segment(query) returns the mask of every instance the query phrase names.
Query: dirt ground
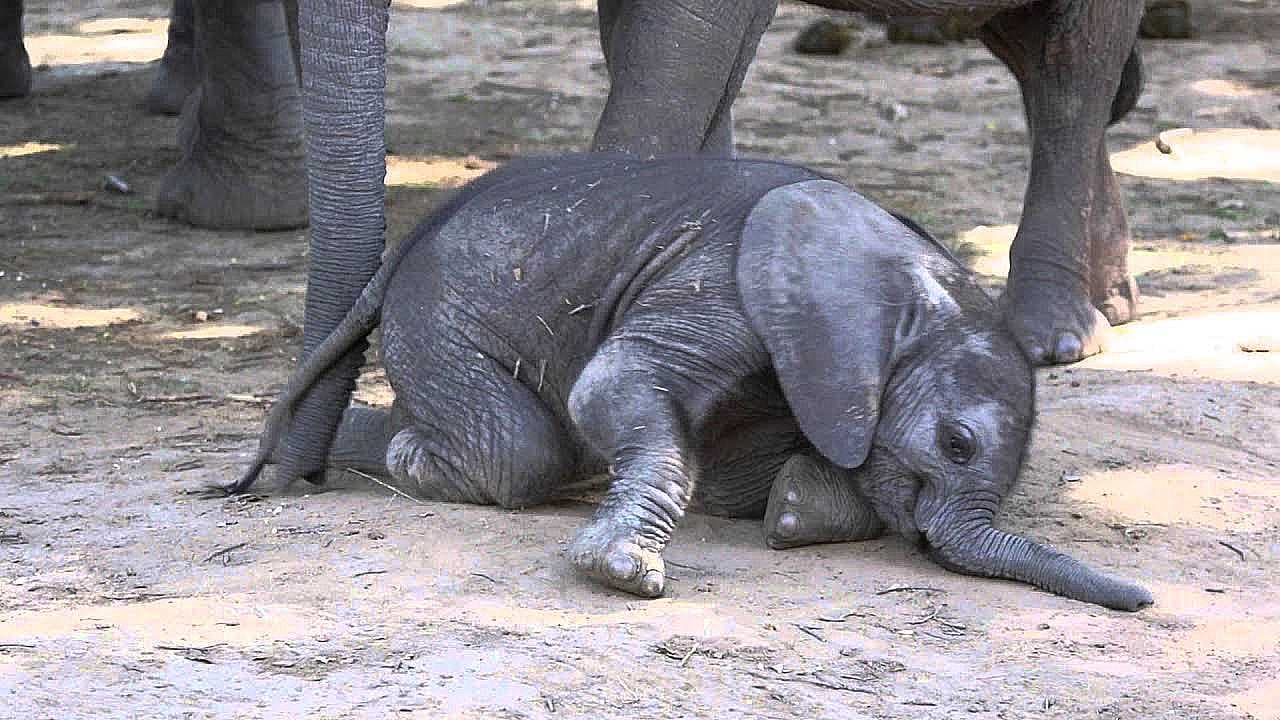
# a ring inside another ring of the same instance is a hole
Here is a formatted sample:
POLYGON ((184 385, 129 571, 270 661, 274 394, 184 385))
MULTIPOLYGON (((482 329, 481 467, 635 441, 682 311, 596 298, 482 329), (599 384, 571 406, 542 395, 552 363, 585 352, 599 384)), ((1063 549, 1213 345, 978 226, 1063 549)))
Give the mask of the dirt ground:
MULTIPOLYGON (((647 602, 606 591, 573 575, 562 549, 591 509, 585 502, 518 512, 409 501, 352 475, 323 490, 261 483, 257 495, 208 501, 193 494, 204 484, 232 479, 252 452, 266 403, 287 377, 298 347, 305 262, 305 233, 206 232, 156 218, 147 210, 164 170, 176 161, 175 119, 148 117, 138 108, 163 45, 166 7, 156 0, 28 1, 28 37, 37 72, 34 96, 0 104, 0 717, 845 718, 1280 718, 1280 199, 1280 1, 1197 3, 1198 39, 1142 43, 1150 79, 1138 109, 1109 135, 1131 212, 1144 316, 1114 334, 1112 352, 1073 367, 1040 371, 1040 417, 1028 466, 1002 523, 1151 588, 1158 604, 1137 614, 1114 613, 1014 584, 947 574, 898 538, 780 552, 765 549, 758 523, 689 516, 668 552, 668 596, 647 602), (102 190, 105 174, 123 177, 133 194, 102 190), (1160 132, 1173 153, 1153 149, 1160 132)), ((853 48, 838 59, 795 56, 788 41, 818 13, 788 3, 766 38, 737 110, 741 152, 800 161, 835 174, 969 250, 997 287, 1029 165, 1020 105, 1012 78, 975 43, 925 48, 886 46, 881 28, 863 23, 853 48)), ((417 0, 392 7, 390 234, 398 238, 460 178, 512 155, 585 147, 606 88, 588 4, 526 0, 458 5, 417 0)), ((388 403, 386 383, 375 365, 361 383, 365 401, 388 403)))

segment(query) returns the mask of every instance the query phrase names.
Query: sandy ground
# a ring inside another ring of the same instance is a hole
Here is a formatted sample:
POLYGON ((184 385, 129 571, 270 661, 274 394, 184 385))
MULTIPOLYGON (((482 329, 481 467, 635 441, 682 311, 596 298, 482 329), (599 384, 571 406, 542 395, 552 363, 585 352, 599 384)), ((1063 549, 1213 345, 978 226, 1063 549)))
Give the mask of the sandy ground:
MULTIPOLYGON (((1280 479, 1280 57, 1278 1, 1198 3, 1199 39, 1143 43, 1150 82, 1138 109, 1110 134, 1132 215, 1144 317, 1115 334, 1112 352, 1076 366, 1040 372, 1040 420, 1022 485, 1008 502, 1003 523, 1153 589, 1158 605, 1135 615, 1110 612, 1013 584, 947 574, 896 538, 783 552, 766 550, 757 523, 690 516, 669 551, 669 596, 647 602, 605 591, 573 575, 562 550, 591 507, 578 503, 519 512, 408 501, 351 476, 326 491, 261 484, 258 495, 207 501, 192 494, 204 483, 232 479, 252 450, 266 402, 284 381, 299 343, 305 235, 203 232, 156 218, 147 212, 162 171, 175 161, 175 119, 147 117, 138 107, 163 45, 165 7, 154 0, 28 2, 36 94, 0 107, 0 718, 165 717, 1280 718, 1280 479), (104 174, 124 177, 134 194, 101 190, 104 174), (1161 131, 1174 153, 1161 156, 1151 142, 1161 131)), ((1028 167, 1017 88, 976 43, 922 49, 887 46, 875 25, 858 30, 857 47, 838 59, 798 57, 786 45, 816 13, 789 4, 771 29, 738 108, 743 153, 793 159, 834 173, 976 253, 976 266, 998 286, 1028 167)), ((393 8, 389 138, 393 159, 389 207, 392 236, 400 236, 458 180, 512 154, 584 147, 605 91, 592 14, 579 3, 522 0, 462 5, 423 1, 393 8)), ((385 404, 389 394, 375 365, 363 380, 362 397, 385 404)))

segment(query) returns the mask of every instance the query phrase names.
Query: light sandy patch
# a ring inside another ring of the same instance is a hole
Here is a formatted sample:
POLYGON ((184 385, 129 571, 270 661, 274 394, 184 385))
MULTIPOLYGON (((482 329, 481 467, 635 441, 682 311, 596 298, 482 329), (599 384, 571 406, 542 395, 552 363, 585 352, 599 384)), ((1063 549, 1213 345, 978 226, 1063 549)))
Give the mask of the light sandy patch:
POLYGON ((981 253, 972 265, 973 270, 981 274, 1003 278, 1007 276, 1009 269, 1009 250, 1017 230, 1016 224, 993 226, 981 225, 959 234, 957 239, 960 244, 968 243, 979 249, 981 253))
POLYGON ((234 338, 245 337, 262 332, 264 328, 250 325, 232 324, 209 324, 194 329, 174 331, 163 335, 167 339, 185 340, 200 339, 234 338))
POLYGON ((395 9, 398 10, 404 8, 423 10, 441 10, 464 6, 470 3, 470 0, 396 0, 395 9))
POLYGON ((1280 679, 1276 679, 1250 689, 1222 698, 1228 703, 1236 708, 1246 711, 1256 720, 1280 720, 1280 679))
POLYGON ((38 35, 25 39, 32 64, 54 66, 114 62, 142 63, 159 59, 163 53, 167 40, 167 21, 146 24, 144 30, 124 32, 99 32, 81 35, 38 35))
POLYGON ((12 325, 21 328, 56 328, 60 329, 101 326, 134 321, 142 317, 142 312, 133 308, 94 308, 67 306, 54 306, 29 303, 10 303, 0 305, 0 325, 12 325))
POLYGON ((1245 85, 1227 80, 1217 79, 1205 79, 1196 81, 1191 84, 1192 89, 1199 93, 1210 96, 1228 98, 1240 98, 1256 96, 1260 91, 1245 85))
POLYGON ((1146 320, 1112 329, 1106 352, 1083 361, 1078 367, 1119 370, 1141 370, 1167 376, 1188 376, 1233 381, 1248 381, 1280 385, 1280 310, 1261 308, 1229 309, 1200 315, 1156 320, 1146 320))
POLYGON ((530 630, 546 628, 574 628, 604 626, 647 625, 660 628, 664 634, 711 638, 742 634, 743 630, 752 632, 750 627, 709 604, 662 598, 640 604, 634 603, 626 610, 603 613, 588 613, 556 609, 537 609, 483 601, 469 603, 464 610, 464 616, 490 626, 530 630))
POLYGON ((1280 502, 1280 485, 1262 483, 1255 480, 1240 480, 1203 467, 1185 464, 1163 464, 1141 469, 1120 469, 1089 474, 1069 486, 1072 498, 1103 509, 1132 523, 1190 526, 1242 532, 1263 530, 1274 525, 1273 518, 1280 502))
POLYGON ((63 149, 67 146, 60 144, 33 142, 28 142, 14 145, 0 146, 0 158, 20 157, 40 153, 58 151, 63 149))
POLYGON ((401 156, 389 155, 387 159, 386 186, 413 186, 456 187, 496 167, 496 163, 472 157, 412 156, 401 156))
POLYGON ((76 26, 76 31, 81 34, 114 34, 131 33, 162 34, 167 32, 169 22, 167 18, 151 18, 119 17, 117 18, 100 18, 83 22, 76 26))
POLYGON ((1198 625, 1176 645, 1175 649, 1184 652, 1191 657, 1220 655, 1274 657, 1280 654, 1280 620, 1261 618, 1250 618, 1242 620, 1213 619, 1198 625))
POLYGON ((285 605, 260 603, 236 596, 222 595, 216 597, 190 597, 105 605, 79 605, 67 608, 12 614, 0 621, 0 642, 49 644, 66 639, 85 639, 99 641, 114 636, 115 641, 152 645, 158 643, 206 646, 217 643, 239 646, 260 646, 272 640, 296 638, 313 634, 324 623, 324 617, 312 611, 304 613, 285 605))
POLYGON ((1169 154, 1160 153, 1153 140, 1111 155, 1111 163, 1116 172, 1138 176, 1176 180, 1198 180, 1210 178, 1257 180, 1280 183, 1280 130, 1225 128, 1202 130, 1182 128, 1161 133, 1160 138, 1172 149, 1169 154))

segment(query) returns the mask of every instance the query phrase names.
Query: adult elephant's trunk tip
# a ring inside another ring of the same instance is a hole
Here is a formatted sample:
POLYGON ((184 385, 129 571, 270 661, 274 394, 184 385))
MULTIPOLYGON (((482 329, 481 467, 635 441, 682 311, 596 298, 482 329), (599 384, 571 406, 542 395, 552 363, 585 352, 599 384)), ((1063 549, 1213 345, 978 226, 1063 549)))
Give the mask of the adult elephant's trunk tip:
POLYGON ((1113 609, 1134 612, 1155 604, 1150 592, 1137 584, 1102 573, 1067 555, 1023 537, 998 530, 987 522, 968 532, 930 532, 928 537, 931 548, 930 557, 945 568, 965 574, 1010 579, 1027 583, 1052 593, 1113 609))

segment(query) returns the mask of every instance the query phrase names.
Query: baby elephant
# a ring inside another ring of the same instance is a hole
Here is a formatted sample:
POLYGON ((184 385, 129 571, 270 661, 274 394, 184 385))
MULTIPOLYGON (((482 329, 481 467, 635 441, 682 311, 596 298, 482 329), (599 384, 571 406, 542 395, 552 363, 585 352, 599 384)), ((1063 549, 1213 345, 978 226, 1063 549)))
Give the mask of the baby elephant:
POLYGON ((764 517, 766 537, 773 548, 875 537, 887 527, 919 542, 939 564, 959 572, 1020 580, 1068 597, 1132 612, 1153 602, 1146 589, 1104 575, 1057 551, 992 527, 993 515, 1018 476, 1033 419, 1033 371, 990 300, 968 271, 927 234, 842 185, 805 169, 775 162, 701 158, 640 161, 614 156, 586 155, 515 162, 471 183, 394 251, 337 330, 312 353, 270 415, 257 460, 230 491, 243 491, 253 482, 289 425, 292 409, 311 384, 382 322, 384 364, 397 397, 390 412, 349 408, 331 457, 332 464, 380 471, 425 499, 524 507, 556 498, 575 480, 606 469, 612 478, 606 497, 568 550, 575 567, 607 585, 650 598, 663 593, 663 551, 688 508, 735 517, 764 517))

